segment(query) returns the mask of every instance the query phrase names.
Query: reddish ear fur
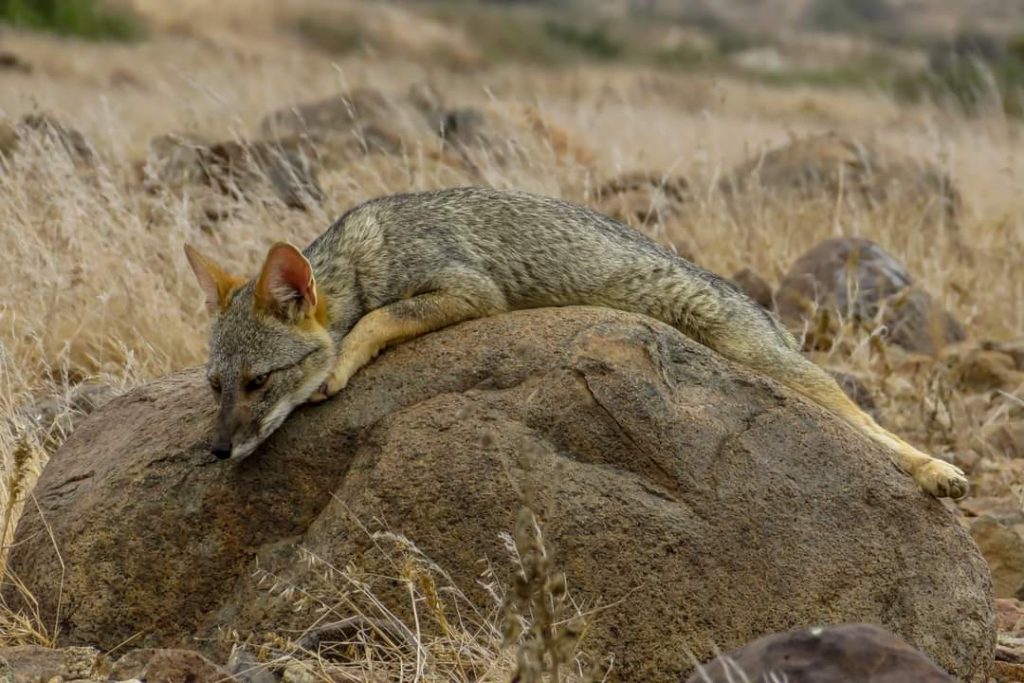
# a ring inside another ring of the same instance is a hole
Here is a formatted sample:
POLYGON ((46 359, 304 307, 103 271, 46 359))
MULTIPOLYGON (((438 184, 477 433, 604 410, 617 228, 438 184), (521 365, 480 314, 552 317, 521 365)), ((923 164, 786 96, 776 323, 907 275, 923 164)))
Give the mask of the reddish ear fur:
POLYGON ((245 283, 245 279, 228 273, 189 244, 185 244, 184 248, 186 256, 192 269, 205 296, 207 309, 212 314, 220 312, 225 307, 231 292, 245 283))
POLYGON ((255 288, 255 298, 257 306, 291 320, 296 314, 307 315, 317 310, 317 292, 312 269, 308 261, 296 247, 285 242, 277 242, 269 250, 255 288))

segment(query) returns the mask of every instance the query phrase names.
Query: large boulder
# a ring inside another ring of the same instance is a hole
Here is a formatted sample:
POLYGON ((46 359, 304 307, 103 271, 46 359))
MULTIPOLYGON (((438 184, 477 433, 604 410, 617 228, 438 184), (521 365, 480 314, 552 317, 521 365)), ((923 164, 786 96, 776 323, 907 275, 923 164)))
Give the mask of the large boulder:
POLYGON ((44 145, 47 150, 62 151, 78 167, 91 167, 97 160, 97 153, 91 143, 77 130, 60 122, 55 118, 46 114, 34 113, 25 115, 13 126, 0 123, 0 162, 34 145, 44 145))
POLYGON ((790 683, 850 683, 856 681, 868 681, 875 683, 954 683, 954 679, 939 669, 922 654, 897 637, 875 626, 864 624, 845 624, 834 626, 795 630, 763 637, 735 651, 719 657, 691 676, 687 683, 732 683, 739 680, 760 683, 783 681, 790 683))
POLYGON ((208 452, 215 407, 200 368, 169 376, 116 399, 96 411, 51 459, 18 526, 9 566, 36 598, 44 624, 60 615, 62 641, 111 648, 131 637, 135 647, 173 647, 193 641, 212 649, 218 627, 246 632, 309 627, 319 616, 315 599, 276 600, 260 581, 295 595, 333 568, 361 567, 360 579, 398 615, 408 604, 408 587, 380 557, 366 525, 381 523, 409 538, 479 605, 492 604, 478 580, 485 559, 503 582, 510 562, 498 535, 513 528, 516 511, 525 501, 539 515, 555 566, 566 572, 571 592, 587 604, 611 605, 592 616, 582 647, 615 656, 614 680, 680 681, 697 662, 771 632, 822 622, 853 621, 883 624, 964 680, 982 679, 993 656, 994 622, 989 571, 970 537, 947 509, 892 466, 887 454, 820 408, 648 318, 605 309, 581 307, 520 312, 464 323, 398 346, 359 373, 337 398, 298 410, 254 455, 242 461, 217 462, 208 452))
POLYGON ((832 132, 797 138, 746 160, 722 180, 720 186, 728 198, 736 198, 751 190, 760 190, 784 203, 799 199, 821 200, 832 203, 838 197, 869 208, 901 209, 917 226, 928 225, 939 227, 934 232, 947 233, 954 244, 961 245, 959 225, 963 211, 961 196, 953 181, 944 170, 928 162, 911 158, 892 148, 874 141, 854 138, 832 132))
POLYGON ((926 292, 915 285, 907 269, 895 258, 874 242, 862 238, 842 237, 823 241, 797 259, 784 277, 775 296, 776 309, 783 321, 796 331, 806 328, 805 345, 810 348, 829 348, 838 332, 840 323, 848 322, 871 329, 882 324, 887 328, 886 339, 892 344, 914 352, 936 355, 945 345, 966 339, 966 333, 961 324, 926 292))
POLYGON ((696 256, 693 247, 678 235, 686 229, 679 229, 683 221, 683 210, 692 195, 688 181, 684 177, 634 171, 621 174, 606 181, 594 190, 590 203, 595 210, 612 217, 636 229, 673 250, 681 256, 695 262, 696 256))
POLYGON ((297 136, 272 140, 208 142, 197 136, 185 134, 168 134, 153 138, 150 142, 146 159, 139 169, 143 185, 149 191, 177 191, 196 186, 208 186, 223 194, 238 199, 273 195, 290 208, 305 209, 324 198, 317 177, 319 154, 311 143, 297 136))

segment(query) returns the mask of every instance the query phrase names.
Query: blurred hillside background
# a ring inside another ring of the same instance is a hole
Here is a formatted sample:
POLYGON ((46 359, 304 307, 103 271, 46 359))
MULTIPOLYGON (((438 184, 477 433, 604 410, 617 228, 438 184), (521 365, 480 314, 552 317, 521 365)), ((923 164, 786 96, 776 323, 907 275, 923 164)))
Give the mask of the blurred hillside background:
POLYGON ((348 0, 245 1, 160 3, 153 0, 2 0, 0 14, 6 26, 97 40, 140 40, 167 32, 213 37, 233 34, 275 38, 337 57, 364 55, 409 56, 428 60, 438 66, 473 68, 505 63, 557 66, 585 62, 619 63, 660 70, 696 70, 782 85, 805 84, 883 89, 904 100, 951 97, 967 109, 991 105, 996 97, 1009 112, 1020 113, 1019 87, 1024 79, 1024 5, 1013 0, 696 0, 459 0, 359 3, 348 0))

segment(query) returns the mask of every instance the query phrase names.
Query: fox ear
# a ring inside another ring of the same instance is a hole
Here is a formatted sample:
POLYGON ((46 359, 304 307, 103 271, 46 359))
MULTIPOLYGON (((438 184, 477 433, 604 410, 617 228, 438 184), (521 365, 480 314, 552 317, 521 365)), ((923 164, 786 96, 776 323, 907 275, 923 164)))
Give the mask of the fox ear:
POLYGON ((257 305, 287 321, 295 321, 317 309, 317 291, 312 269, 308 261, 297 248, 287 242, 279 242, 271 246, 256 284, 255 297, 257 305))
POLYGON ((217 313, 224 309, 231 291, 245 283, 245 279, 228 273, 189 244, 185 244, 184 248, 186 256, 199 284, 205 295, 207 308, 211 314, 217 313))

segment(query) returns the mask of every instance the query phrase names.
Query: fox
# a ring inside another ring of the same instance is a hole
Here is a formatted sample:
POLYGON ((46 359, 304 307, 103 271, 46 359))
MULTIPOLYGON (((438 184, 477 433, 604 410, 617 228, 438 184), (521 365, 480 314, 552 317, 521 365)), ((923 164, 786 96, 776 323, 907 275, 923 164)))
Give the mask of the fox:
POLYGON ((184 252, 203 293, 210 318, 206 375, 219 404, 210 450, 217 459, 244 458, 257 449, 300 404, 323 402, 343 390, 353 376, 386 348, 463 321, 528 308, 592 305, 641 314, 669 325, 726 358, 789 387, 886 448, 895 464, 934 497, 962 498, 969 486, 960 468, 926 454, 882 427, 846 395, 832 376, 803 355, 795 338, 772 313, 753 301, 733 283, 686 260, 632 228, 594 210, 564 200, 525 192, 475 187, 454 188, 387 195, 370 199, 348 210, 303 250, 283 240, 268 249, 259 273, 250 278, 234 275, 187 243, 184 252))

